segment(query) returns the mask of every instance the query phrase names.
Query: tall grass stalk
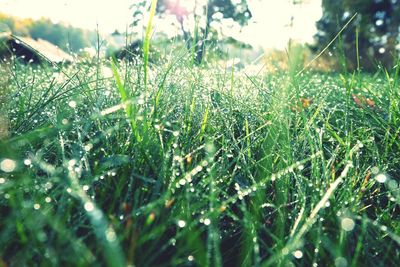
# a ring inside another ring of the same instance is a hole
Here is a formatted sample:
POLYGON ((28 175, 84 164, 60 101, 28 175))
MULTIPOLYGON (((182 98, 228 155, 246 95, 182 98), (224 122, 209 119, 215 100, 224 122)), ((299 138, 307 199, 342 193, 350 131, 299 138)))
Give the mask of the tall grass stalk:
POLYGON ((144 82, 144 86, 145 90, 144 91, 146 95, 145 98, 147 98, 147 92, 148 74, 148 70, 149 56, 151 39, 152 27, 153 19, 155 15, 158 0, 152 0, 149 14, 149 18, 145 33, 143 45, 143 60, 144 82))

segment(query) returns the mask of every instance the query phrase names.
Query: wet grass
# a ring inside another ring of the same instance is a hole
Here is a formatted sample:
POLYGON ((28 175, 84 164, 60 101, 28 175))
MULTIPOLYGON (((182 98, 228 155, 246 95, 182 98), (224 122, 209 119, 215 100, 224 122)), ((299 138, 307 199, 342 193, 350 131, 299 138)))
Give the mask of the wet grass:
POLYGON ((295 63, 287 72, 250 74, 243 71, 231 71, 210 63, 196 68, 182 51, 156 64, 146 64, 144 81, 142 64, 103 61, 92 64, 74 64, 61 69, 12 63, 3 66, 11 70, 7 108, 10 126, 8 138, 0 140, 0 265, 9 266, 125 266, 270 266, 395 266, 400 260, 399 186, 400 164, 400 141, 399 68, 373 75, 361 73, 321 74, 304 71, 300 75, 295 63))

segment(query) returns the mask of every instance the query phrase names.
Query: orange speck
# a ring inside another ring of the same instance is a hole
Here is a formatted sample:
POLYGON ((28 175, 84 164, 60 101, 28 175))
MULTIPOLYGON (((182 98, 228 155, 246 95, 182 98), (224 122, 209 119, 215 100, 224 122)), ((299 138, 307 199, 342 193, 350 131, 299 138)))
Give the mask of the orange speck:
POLYGON ((151 212, 149 216, 149 220, 152 221, 154 221, 155 217, 155 213, 153 212, 151 212))
POLYGON ((313 100, 309 98, 299 98, 300 102, 299 104, 297 101, 296 105, 291 106, 291 108, 290 108, 292 111, 299 112, 303 109, 309 108, 313 101, 313 100))
POLYGON ((354 94, 352 94, 353 101, 354 101, 357 106, 362 108, 366 107, 375 108, 375 104, 374 100, 370 99, 371 98, 366 98, 366 97, 359 94, 358 95, 354 94))
POLYGON ((302 107, 304 108, 308 108, 312 103, 312 99, 306 98, 300 98, 301 104, 302 102, 302 107))
POLYGON ((172 200, 167 200, 165 203, 165 208, 170 208, 174 202, 176 200, 174 199, 170 199, 172 200))
POLYGON ((352 94, 353 101, 354 101, 357 106, 362 107, 363 107, 365 102, 365 98, 363 96, 359 95, 357 96, 356 94, 352 94))
POLYGON ((375 106, 375 103, 372 99, 368 98, 366 100, 367 105, 372 108, 376 107, 375 106))
POLYGON ((362 186, 361 185, 361 190, 365 190, 365 188, 368 182, 371 175, 371 173, 372 172, 368 171, 364 179, 362 186))

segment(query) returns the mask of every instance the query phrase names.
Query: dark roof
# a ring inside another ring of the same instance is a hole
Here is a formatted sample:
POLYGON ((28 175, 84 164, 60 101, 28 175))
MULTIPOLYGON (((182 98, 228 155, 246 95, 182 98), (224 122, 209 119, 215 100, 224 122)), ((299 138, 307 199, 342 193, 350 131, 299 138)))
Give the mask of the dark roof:
POLYGON ((16 36, 6 32, 0 34, 0 40, 6 40, 10 47, 12 52, 19 56, 23 56, 23 58, 39 58, 49 62, 50 63, 56 63, 71 62, 73 61, 73 57, 55 45, 45 40, 41 39, 36 40, 32 38, 28 37, 24 37, 16 36))

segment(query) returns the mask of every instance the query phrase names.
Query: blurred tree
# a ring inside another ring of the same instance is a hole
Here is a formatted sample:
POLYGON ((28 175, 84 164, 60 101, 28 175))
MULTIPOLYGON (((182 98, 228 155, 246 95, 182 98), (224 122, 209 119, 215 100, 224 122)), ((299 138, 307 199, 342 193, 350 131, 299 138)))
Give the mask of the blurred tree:
POLYGON ((76 52, 83 48, 90 46, 90 42, 87 34, 84 30, 67 25, 59 24, 61 23, 54 24, 48 19, 42 19, 33 22, 29 29, 29 33, 31 37, 36 39, 40 38, 48 41, 58 46, 63 49, 72 51, 76 52))
POLYGON ((32 25, 33 21, 32 19, 22 19, 18 18, 18 19, 11 16, 5 15, 7 14, 0 13, 0 23, 3 23, 9 27, 13 33, 19 35, 24 36, 28 36, 29 34, 29 27, 32 25))
POLYGON ((337 0, 333 1, 327 0, 322 0, 323 16, 317 23, 318 32, 315 37, 317 44, 315 48, 320 49, 324 48, 334 37, 340 30, 343 25, 349 20, 351 16, 357 12, 358 14, 354 22, 342 33, 341 38, 343 42, 343 49, 346 55, 347 63, 347 67, 351 69, 356 68, 357 57, 356 46, 356 28, 358 31, 358 45, 361 67, 367 70, 373 70, 379 62, 386 67, 390 67, 394 64, 399 52, 399 42, 400 12, 400 0, 337 0))
MULTIPOLYGON (((216 38, 216 32, 212 35, 210 34, 212 26, 227 20, 238 23, 241 26, 245 25, 252 15, 247 5, 247 0, 197 0, 193 1, 175 0, 159 0, 157 6, 157 12, 160 17, 171 15, 175 17, 181 30, 188 49, 193 52, 194 60, 197 64, 202 62, 205 52, 205 47, 206 43, 209 39, 216 38)), ((138 18, 142 18, 146 0, 139 0, 132 6, 134 13, 134 23, 138 23, 138 18)))
POLYGON ((141 26, 141 23, 143 19, 143 16, 147 6, 146 3, 148 1, 144 0, 136 0, 135 3, 132 4, 130 8, 133 10, 133 21, 131 25, 130 26, 134 28, 139 28, 139 30, 136 31, 138 31, 140 30, 141 26))
POLYGON ((8 26, 13 34, 20 36, 27 36, 36 39, 40 38, 48 41, 56 45, 65 50, 76 52, 83 48, 91 46, 94 42, 96 34, 92 31, 88 31, 84 30, 60 23, 54 24, 51 20, 44 18, 38 19, 40 20, 24 19, 18 18, 0 13, 0 23, 3 23, 8 26))

